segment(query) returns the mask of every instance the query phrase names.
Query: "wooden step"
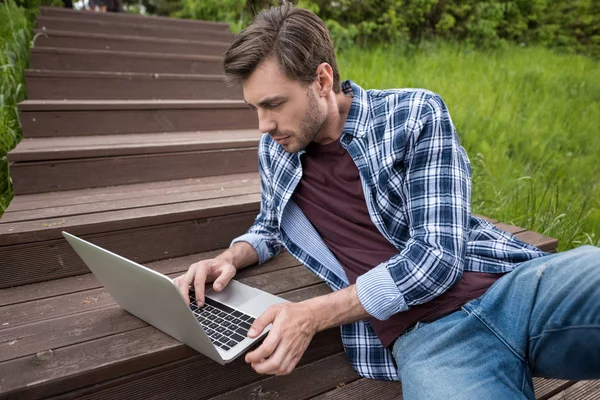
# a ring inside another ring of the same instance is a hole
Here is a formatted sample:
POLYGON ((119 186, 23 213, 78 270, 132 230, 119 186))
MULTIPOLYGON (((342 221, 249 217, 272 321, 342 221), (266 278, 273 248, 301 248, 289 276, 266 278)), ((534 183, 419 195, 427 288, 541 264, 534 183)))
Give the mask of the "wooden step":
POLYGON ((83 20, 71 18, 49 17, 41 15, 36 19, 36 26, 38 29, 67 31, 105 34, 133 36, 141 36, 149 38, 172 39, 199 40, 206 40, 226 42, 231 42, 233 35, 229 32, 218 29, 216 30, 210 27, 201 27, 187 28, 138 24, 127 22, 104 20, 83 20))
MULTIPOLYGON (((4 290, 2 299, 13 299, 0 309, 4 325, 0 326, 0 396, 8 395, 25 398, 45 397, 69 392, 69 398, 81 398, 92 393, 106 392, 109 398, 133 398, 134 390, 139 390, 143 375, 154 380, 160 376, 173 376, 173 370, 193 372, 198 378, 210 376, 210 384, 203 383, 203 389, 194 396, 204 398, 262 379, 241 358, 225 367, 219 365, 120 309, 90 274, 78 277, 4 290), (120 386, 115 397, 108 394, 115 385, 120 386), (67 367, 70 362, 76 363, 77 369, 67 367), (89 282, 87 287, 81 288, 80 281, 89 282), (41 362, 30 362, 36 355, 41 362), (26 292, 29 299, 18 296, 26 292), (99 384, 94 388, 85 388, 91 384, 99 384), (237 379, 230 379, 233 370, 237 379), (36 292, 43 295, 31 298, 36 292), (73 290, 73 284, 79 287, 73 290)), ((328 288, 313 274, 285 252, 259 268, 250 268, 239 272, 235 279, 294 301, 299 301, 329 292, 328 288)), ((300 363, 300 367, 342 352, 339 329, 334 328, 316 335, 300 363)), ((171 277, 179 276, 193 262, 214 256, 216 252, 157 262, 147 266, 171 277)), ((185 390, 185 385, 178 385, 178 390, 185 390)), ((199 381, 193 387, 199 388, 199 381)), ((182 382, 180 377, 175 381, 182 382)))
POLYGON ((187 99, 219 100, 232 99, 243 99, 240 86, 229 87, 224 84, 222 75, 209 75, 187 74, 98 72, 74 71, 26 70, 26 80, 29 99, 36 100, 82 99, 103 100, 187 99))
POLYGON ((35 47, 69 48, 99 50, 130 51, 152 53, 204 55, 223 57, 230 44, 226 42, 192 40, 170 39, 136 36, 63 31, 53 30, 37 30, 35 32, 35 47))
POLYGON ((230 130, 228 131, 205 131, 141 134, 67 137, 35 138, 25 138, 8 155, 9 161, 15 163, 38 161, 79 159, 118 156, 162 154, 173 152, 209 150, 219 150, 252 147, 256 147, 262 134, 257 130, 230 130))
MULTIPOLYGON (((91 274, 87 274, 1 290, 0 315, 3 323, 0 327, 0 396, 11 396, 15 398, 37 398, 54 396, 58 399, 88 399, 95 398, 126 399, 142 399, 152 392, 153 398, 211 398, 218 395, 220 399, 253 398, 256 392, 267 398, 304 399, 313 398, 358 399, 371 398, 386 399, 401 392, 400 383, 380 382, 359 378, 350 366, 342 348, 338 328, 333 328, 316 335, 296 369, 287 377, 258 376, 241 358, 226 366, 219 365, 122 310, 91 274), (305 382, 301 386, 293 382, 305 382)), ((235 278, 242 282, 296 302, 329 293, 330 289, 313 274, 287 253, 283 253, 267 263, 239 271, 235 278)), ((158 261, 147 266, 172 278, 180 275, 195 261, 214 257, 220 250, 158 261)), ((570 386, 574 382, 534 378, 537 399, 544 399, 570 386)))
POLYGON ((216 130, 245 129, 256 129, 258 125, 256 112, 252 110, 242 100, 63 100, 28 100, 19 104, 20 117, 24 136, 29 138, 42 137, 96 135, 216 130))
POLYGON ((165 73, 204 74, 223 74, 223 61, 222 57, 191 55, 150 53, 102 50, 68 49, 44 47, 40 48, 33 47, 31 51, 31 61, 33 69, 45 69, 63 71, 95 71, 118 72, 165 73))
POLYGON ((16 195, 148 182, 232 174, 257 171, 257 147, 260 134, 257 130, 234 131, 182 132, 163 133, 23 139, 10 154, 9 159, 12 163, 10 167, 14 191, 16 195))
POLYGON ((40 7, 40 15, 47 17, 70 18, 85 21, 104 21, 116 23, 155 26, 165 26, 197 29, 195 28, 206 29, 211 29, 217 31, 229 32, 229 23, 196 20, 172 18, 156 16, 125 13, 100 13, 85 11, 79 11, 70 9, 54 7, 40 7))
POLYGON ((0 288, 53 279, 85 273, 87 269, 60 234, 63 230, 88 239, 94 243, 122 254, 139 262, 146 262, 211 250, 228 245, 231 240, 248 229, 259 211, 260 185, 257 173, 251 173, 161 182, 156 182, 32 195, 16 196, 0 221, 0 288))

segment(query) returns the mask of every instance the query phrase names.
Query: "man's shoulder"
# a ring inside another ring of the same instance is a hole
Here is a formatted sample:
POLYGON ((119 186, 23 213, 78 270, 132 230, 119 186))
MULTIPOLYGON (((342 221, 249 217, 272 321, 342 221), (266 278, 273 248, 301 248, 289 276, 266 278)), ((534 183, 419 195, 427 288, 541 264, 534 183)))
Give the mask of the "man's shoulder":
POLYGON ((371 89, 367 90, 367 94, 370 100, 371 107, 375 110, 381 112, 395 112, 405 110, 409 110, 422 109, 428 107, 433 103, 442 102, 440 95, 430 90, 422 88, 397 88, 393 89, 371 89))

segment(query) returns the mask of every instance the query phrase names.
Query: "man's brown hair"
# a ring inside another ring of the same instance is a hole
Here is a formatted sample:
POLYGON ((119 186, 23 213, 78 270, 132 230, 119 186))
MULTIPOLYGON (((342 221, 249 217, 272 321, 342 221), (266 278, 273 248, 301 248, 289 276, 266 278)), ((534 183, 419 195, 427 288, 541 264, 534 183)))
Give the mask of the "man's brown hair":
POLYGON ((228 82, 240 83, 247 79, 261 62, 270 57, 274 57, 288 78, 309 84, 315 80, 317 67, 324 62, 328 63, 333 71, 333 89, 335 93, 339 93, 341 89, 340 78, 332 41, 325 25, 319 17, 310 11, 299 8, 294 8, 289 2, 281 6, 263 11, 257 15, 251 24, 234 38, 230 47, 225 56, 224 63, 225 74, 228 82))

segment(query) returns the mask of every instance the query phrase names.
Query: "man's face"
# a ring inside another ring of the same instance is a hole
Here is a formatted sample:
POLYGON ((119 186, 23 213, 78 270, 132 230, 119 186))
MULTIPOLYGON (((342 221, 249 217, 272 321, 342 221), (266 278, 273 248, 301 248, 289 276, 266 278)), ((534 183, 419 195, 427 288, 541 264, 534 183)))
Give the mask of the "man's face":
POLYGON ((274 59, 268 59, 263 61, 243 84, 243 92, 245 100, 251 107, 257 110, 259 122, 259 130, 263 133, 267 133, 289 153, 297 152, 305 148, 316 136, 326 118, 326 111, 319 103, 312 84, 307 86, 299 82, 286 77, 279 65, 274 59))

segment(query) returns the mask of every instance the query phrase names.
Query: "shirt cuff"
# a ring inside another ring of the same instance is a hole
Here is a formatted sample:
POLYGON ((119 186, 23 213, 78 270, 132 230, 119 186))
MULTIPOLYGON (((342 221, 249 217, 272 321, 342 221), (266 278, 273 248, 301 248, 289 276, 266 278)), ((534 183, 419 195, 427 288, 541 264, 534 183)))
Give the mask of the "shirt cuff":
POLYGON ((246 242, 250 244, 257 252, 259 257, 259 264, 262 264, 270 259, 270 252, 267 245, 265 240, 261 235, 254 233, 247 233, 235 239, 231 242, 230 247, 239 242, 246 242))
POLYGON ((393 315, 408 310, 407 304, 391 276, 384 263, 377 266, 366 273, 358 277, 356 283, 357 293, 359 300, 367 312, 378 320, 388 320, 393 315))

